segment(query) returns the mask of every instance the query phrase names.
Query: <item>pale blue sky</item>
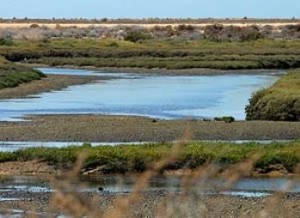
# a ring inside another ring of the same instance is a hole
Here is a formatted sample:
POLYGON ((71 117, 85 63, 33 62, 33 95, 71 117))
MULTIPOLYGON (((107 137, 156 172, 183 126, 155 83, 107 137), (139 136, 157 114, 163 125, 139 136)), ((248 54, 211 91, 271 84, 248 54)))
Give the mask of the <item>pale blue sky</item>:
POLYGON ((0 0, 0 17, 8 18, 15 17, 21 18, 25 17, 36 18, 50 18, 54 17, 59 18, 63 17, 70 18, 80 17, 91 18, 101 18, 105 17, 112 18, 138 18, 159 17, 164 18, 168 17, 185 18, 189 17, 196 18, 216 17, 225 18, 241 17, 276 18, 285 18, 300 17, 300 0, 0 0))

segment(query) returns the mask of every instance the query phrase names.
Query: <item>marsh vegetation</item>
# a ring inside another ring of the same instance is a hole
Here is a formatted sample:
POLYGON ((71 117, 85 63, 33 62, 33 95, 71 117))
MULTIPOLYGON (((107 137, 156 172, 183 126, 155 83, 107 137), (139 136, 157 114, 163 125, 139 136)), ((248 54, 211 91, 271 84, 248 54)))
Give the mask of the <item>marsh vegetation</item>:
POLYGON ((299 70, 295 70, 290 72, 277 81, 272 87, 265 89, 261 90, 254 94, 250 100, 250 104, 246 107, 247 119, 250 120, 264 120, 287 121, 300 121, 300 74, 299 70))
POLYGON ((195 26, 191 24, 159 25, 148 28, 137 25, 119 25, 111 27, 103 26, 90 26, 82 28, 75 26, 64 27, 57 24, 56 28, 50 28, 41 24, 33 24, 27 28, 0 28, 0 55, 4 56, 11 61, 22 61, 31 63, 46 64, 53 66, 66 65, 80 66, 113 67, 155 68, 178 69, 202 68, 225 69, 254 69, 269 68, 280 69, 295 68, 300 66, 299 53, 300 26, 288 24, 279 26, 263 25, 248 25, 242 26, 224 25, 216 23, 211 25, 195 26))
POLYGON ((280 69, 295 68, 300 66, 299 54, 300 40, 295 40, 291 41, 285 40, 261 40, 241 42, 218 42, 207 40, 178 40, 174 39, 158 40, 153 39, 136 42, 123 41, 107 39, 103 40, 89 39, 73 39, 63 38, 41 41, 15 40, 13 46, 0 46, 0 54, 12 61, 21 61, 26 63, 45 64, 52 66, 70 65, 77 66, 116 67, 155 68, 180 69, 201 68, 224 69, 280 69))
POLYGON ((0 89, 9 88, 15 87, 19 85, 19 84, 26 83, 30 82, 34 80, 38 80, 46 76, 41 72, 28 67, 18 65, 8 61, 3 58, 0 57, 0 89))
POLYGON ((98 173, 125 173, 142 172, 150 168, 154 164, 167 157, 175 151, 176 157, 160 170, 194 169, 209 164, 216 164, 221 170, 234 164, 241 163, 254 156, 258 158, 255 162, 255 168, 262 173, 270 172, 274 166, 281 165, 283 170, 288 173, 293 173, 295 169, 300 162, 300 150, 299 142, 295 141, 287 144, 273 143, 269 145, 264 145, 253 143, 244 144, 226 143, 212 143, 206 142, 184 143, 179 145, 168 143, 159 144, 137 145, 107 146, 91 147, 88 143, 78 148, 78 146, 63 148, 32 148, 21 150, 14 152, 0 152, 0 162, 15 161, 30 161, 34 160, 43 161, 62 168, 73 166, 80 154, 85 154, 85 160, 82 168, 86 171, 98 169, 98 173))
MULTIPOLYGON (((31 122, 1 122, 1 140, 6 141, 10 140, 73 141, 163 141, 159 143, 150 143, 139 145, 100 146, 94 147, 87 143, 80 146, 72 146, 61 148, 42 147, 17 149, 12 152, 0 152, 1 173, 5 171, 9 175, 27 173, 31 167, 33 174, 40 173, 53 174, 62 172, 63 178, 51 178, 54 192, 35 192, 29 189, 22 193, 10 186, 1 193, 0 203, 1 207, 0 214, 46 215, 45 211, 49 211, 49 216, 69 215, 77 217, 145 217, 183 217, 187 215, 194 217, 211 215, 213 217, 241 216, 266 217, 274 215, 296 217, 299 206, 299 193, 287 193, 293 185, 294 180, 289 180, 281 192, 267 193, 260 199, 252 197, 224 197, 224 190, 230 189, 241 177, 260 175, 299 175, 300 157, 300 141, 291 141, 287 143, 274 142, 267 145, 252 142, 239 144, 228 142, 189 141, 203 139, 299 139, 299 122, 237 121, 225 114, 212 120, 165 120, 130 117, 80 115, 66 116, 59 115, 34 117, 31 122), (118 195, 107 192, 100 185, 94 193, 80 188, 78 184, 74 185, 82 174, 90 175, 117 174, 131 175, 133 173, 139 174, 132 191, 118 195), (179 193, 171 193, 166 191, 146 192, 152 178, 158 175, 174 175, 181 174, 182 182, 179 193), (222 188, 210 187, 213 192, 203 192, 203 186, 209 185, 217 177, 223 179, 222 188), (185 131, 184 139, 173 143, 164 141, 176 140, 185 131), (37 213, 31 213, 34 204, 38 205, 37 213)), ((43 25, 44 21, 30 24, 30 28, 0 28, 0 77, 0 89, 16 86, 43 78, 44 74, 16 62, 57 66, 68 65, 84 67, 91 66, 100 68, 113 67, 119 68, 180 69, 202 68, 221 69, 287 69, 300 67, 300 30, 299 25, 264 26, 260 25, 243 25, 252 22, 245 17, 242 26, 217 24, 200 26, 193 25, 197 20, 186 20, 184 24, 146 27, 132 26, 89 26, 84 28, 61 26, 71 21, 59 20, 46 21, 55 25, 54 29, 43 25)), ((293 71, 284 76, 271 87, 254 94, 246 111, 248 120, 299 121, 300 111, 300 71, 293 71)), ((43 88, 25 93, 34 93, 81 82, 70 83, 70 77, 64 75, 63 77, 51 76, 52 80, 62 79, 58 85, 43 83, 43 88)), ((78 23, 112 23, 109 19, 90 21, 82 19, 78 23)), ((2 105, 2 113, 11 113, 10 103, 6 102, 2 105)), ((14 19, 15 23, 35 22, 38 20, 20 20, 14 19)), ((151 20, 133 22, 152 24, 155 20, 151 20)), ((177 19, 162 22, 176 24, 177 19)), ((121 19, 117 24, 123 24, 130 21, 121 19)), ((232 24, 229 19, 225 24, 232 24)), ((21 111, 27 110, 21 106, 21 111)), ((89 94, 94 98, 95 94, 89 94)))

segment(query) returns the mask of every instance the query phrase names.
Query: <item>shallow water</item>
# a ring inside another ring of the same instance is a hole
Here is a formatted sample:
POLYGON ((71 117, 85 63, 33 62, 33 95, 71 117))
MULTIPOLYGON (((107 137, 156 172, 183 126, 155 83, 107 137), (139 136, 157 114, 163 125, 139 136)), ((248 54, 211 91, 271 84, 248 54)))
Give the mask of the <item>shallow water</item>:
POLYGON ((245 119, 245 108, 252 93, 264 87, 271 86, 279 77, 266 71, 266 72, 259 75, 229 75, 207 76, 141 76, 132 74, 110 73, 96 73, 92 71, 66 69, 40 68, 44 73, 49 74, 88 75, 109 76, 114 76, 115 79, 89 84, 73 86, 61 91, 55 91, 32 96, 32 98, 4 100, 0 101, 0 121, 9 121, 18 119, 28 115, 55 114, 98 114, 131 115, 146 116, 165 119, 202 118, 210 118, 218 116, 232 116, 239 120, 245 119))
MULTIPOLYGON (((300 180, 296 179, 292 180, 288 178, 242 178, 230 187, 226 189, 226 180, 212 179, 208 181, 200 180, 192 183, 190 187, 191 191, 201 194, 206 194, 213 195, 217 194, 238 196, 251 197, 262 197, 280 191, 294 193, 300 193, 300 180), (286 189, 291 180, 293 185, 286 189)), ((129 193, 133 191, 133 186, 137 180, 138 177, 134 176, 102 176, 83 176, 79 181, 83 183, 72 183, 71 191, 72 187, 79 192, 111 193, 129 193), (99 187, 103 188, 103 191, 99 191, 99 187)), ((30 176, 16 176, 14 177, 0 177, 0 186, 1 184, 0 193, 3 199, 13 199, 17 198, 17 194, 24 193, 48 193, 55 192, 55 188, 51 186, 48 179, 40 177, 30 176)), ((171 192, 182 192, 182 180, 178 177, 170 176, 168 177, 155 177, 150 180, 149 186, 145 191, 156 191, 163 190, 171 192)), ((59 185, 59 180, 54 183, 59 185)))
MULTIPOLYGON (((239 180, 229 188, 225 188, 226 181, 218 179, 204 180, 195 182, 190 185, 190 191, 192 194, 203 195, 225 195, 246 198, 260 198, 269 196, 279 191, 288 192, 296 194, 300 194, 300 180, 296 179, 292 180, 288 178, 243 178, 239 180), (288 183, 290 185, 293 180, 293 186, 289 186, 289 189, 286 189, 288 183)), ((0 201, 26 201, 31 200, 36 195, 41 196, 58 191, 50 183, 48 178, 29 176, 2 177, 0 179, 0 201)), ((65 192, 72 191, 70 192, 76 191, 78 193, 85 192, 102 195, 111 195, 127 194, 133 192, 133 187, 138 177, 134 176, 108 176, 100 175, 98 176, 83 176, 80 180, 80 182, 71 182, 70 186, 63 186, 65 192)), ((182 193, 182 180, 178 177, 153 177, 149 183, 149 187, 144 191, 157 191, 153 193, 160 193, 160 191, 171 193, 182 193)), ((12 217, 22 217, 30 215, 34 215, 40 217, 50 217, 54 216, 44 212, 38 213, 31 211, 25 211, 12 208, 13 209, 0 211, 0 216, 9 215, 12 217)), ((54 185, 59 186, 61 183, 66 184, 62 181, 56 180, 54 185)), ((55 214, 55 217, 69 217, 62 214, 55 214)))
MULTIPOLYGON (((224 180, 217 179, 203 180, 196 181, 191 184, 191 190, 198 191, 199 193, 210 194, 219 194, 238 195, 242 193, 269 193, 279 191, 284 191, 296 193, 300 193, 300 181, 296 179, 292 180, 282 177, 284 178, 242 178, 228 188, 225 186, 229 184, 224 180), (290 181, 294 182, 292 186, 287 189, 285 188, 290 181)), ((112 192, 131 192, 134 184, 137 180, 137 177, 133 176, 128 177, 116 176, 93 176, 91 177, 83 177, 82 181, 86 181, 89 186, 103 187, 105 191, 112 192)), ((171 191, 182 191, 182 182, 181 178, 174 176, 170 176, 166 177, 156 177, 151 179, 149 183, 149 190, 156 190, 165 189, 171 191)))
MULTIPOLYGON (((37 147, 55 148, 59 148, 71 146, 81 146, 86 143, 84 142, 45 142, 33 141, 35 142, 27 141, 0 141, 0 152, 11 152, 16 151, 22 149, 37 147)), ((140 145, 150 143, 152 142, 87 142, 92 146, 106 146, 127 145, 140 145)))
MULTIPOLYGON (((51 142, 51 141, 46 142, 38 141, 0 141, 0 152, 13 152, 22 149, 37 147, 58 148, 66 147, 71 146, 81 146, 86 142, 59 142, 55 141, 51 142)), ((260 144, 264 145, 274 143, 272 142, 283 143, 288 143, 292 141, 293 140, 234 140, 228 141, 213 140, 209 141, 205 141, 205 142, 212 143, 228 143, 228 142, 237 144, 254 143, 260 144)), ((92 146, 107 146, 128 145, 141 145, 145 144, 158 143, 156 142, 87 142, 92 146)))

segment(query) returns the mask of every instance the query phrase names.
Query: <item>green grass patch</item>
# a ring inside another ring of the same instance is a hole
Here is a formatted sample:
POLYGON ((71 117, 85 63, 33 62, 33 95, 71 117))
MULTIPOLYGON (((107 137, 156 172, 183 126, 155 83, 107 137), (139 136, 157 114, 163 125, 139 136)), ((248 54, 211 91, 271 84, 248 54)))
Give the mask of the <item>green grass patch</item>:
MULTIPOLYGON (((101 167, 103 173, 115 173, 142 172, 152 166, 152 164, 168 156, 173 148, 171 144, 149 144, 143 145, 105 146, 93 147, 85 145, 79 147, 55 148, 31 148, 9 153, 4 152, 0 153, 0 162, 13 161, 11 160, 22 161, 37 160, 44 161, 57 166, 64 167, 72 167, 81 152, 88 154, 83 166, 86 170, 101 167)), ((260 157, 256 164, 259 169, 265 169, 274 164, 282 164, 290 173, 300 162, 300 145, 299 140, 285 144, 273 143, 269 145, 262 145, 254 143, 250 143, 239 145, 231 143, 217 143, 197 142, 188 144, 180 151, 177 159, 168 165, 165 169, 193 169, 207 163, 211 163, 223 166, 229 166, 233 164, 239 163, 244 161, 256 154, 260 157)))
POLYGON ((0 89, 7 88, 15 87, 23 83, 27 83, 32 81, 34 80, 38 80, 46 76, 39 71, 28 67, 27 67, 15 64, 11 62, 7 61, 3 58, 0 58, 0 89))

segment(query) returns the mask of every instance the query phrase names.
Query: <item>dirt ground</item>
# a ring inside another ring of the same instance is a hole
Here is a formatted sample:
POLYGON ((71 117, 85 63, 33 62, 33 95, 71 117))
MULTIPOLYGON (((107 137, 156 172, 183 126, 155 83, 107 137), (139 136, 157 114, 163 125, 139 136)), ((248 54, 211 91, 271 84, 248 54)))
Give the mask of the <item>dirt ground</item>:
POLYGON ((53 166, 49 165, 48 164, 44 162, 34 161, 25 161, 27 162, 21 161, 16 161, 12 162, 8 162, 0 163, 0 176, 22 175, 31 175, 40 174, 47 175, 56 174, 60 174, 62 170, 57 169, 53 166))

